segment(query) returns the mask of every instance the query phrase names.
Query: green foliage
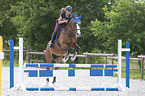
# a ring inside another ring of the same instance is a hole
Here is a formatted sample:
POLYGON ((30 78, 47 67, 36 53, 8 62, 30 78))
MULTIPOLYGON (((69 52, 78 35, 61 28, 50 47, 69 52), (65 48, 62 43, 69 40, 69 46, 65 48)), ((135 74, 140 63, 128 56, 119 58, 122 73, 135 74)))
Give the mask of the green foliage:
POLYGON ((81 22, 82 20, 81 27, 81 37, 78 38, 78 42, 81 47, 80 52, 80 53, 84 52, 88 51, 86 52, 90 52, 95 49, 96 49, 96 47, 98 43, 96 40, 98 39, 92 34, 94 33, 90 31, 90 23, 91 21, 96 19, 97 17, 98 19, 99 20, 104 21, 104 12, 102 8, 103 8, 104 4, 106 4, 109 2, 106 0, 89 0, 91 1, 85 0, 76 0, 76 6, 74 8, 76 13, 78 14, 82 14, 81 22))
POLYGON ((133 52, 137 52, 137 54, 144 54, 145 52, 145 48, 144 50, 145 45, 143 43, 145 40, 144 33, 145 35, 145 26, 144 28, 145 21, 144 19, 145 15, 145 11, 144 13, 145 7, 145 3, 135 3, 134 0, 132 0, 132 2, 129 0, 116 0, 112 6, 111 7, 111 11, 107 11, 109 10, 106 5, 103 9, 105 12, 105 18, 109 19, 108 20, 107 22, 102 22, 97 20, 91 22, 92 26, 91 31, 93 31, 95 36, 97 36, 99 42, 102 38, 103 42, 103 44, 101 41, 102 47, 98 46, 98 47, 101 51, 102 49, 105 50, 107 49, 107 51, 114 52, 115 49, 116 51, 117 45, 117 41, 118 39, 122 39, 123 41, 123 45, 125 45, 125 42, 129 41, 131 44, 131 51, 133 52), (105 48, 102 48, 103 47, 105 48))
POLYGON ((12 18, 13 23, 17 26, 17 29, 19 32, 18 36, 23 36, 24 38, 24 46, 28 48, 30 48, 34 50, 38 50, 40 51, 44 50, 47 43, 50 38, 53 31, 55 25, 55 21, 58 17, 58 11, 55 11, 55 7, 53 2, 50 1, 52 0, 39 0, 39 3, 38 0, 23 0, 25 1, 18 2, 17 6, 11 6, 11 11, 14 12, 15 12, 16 16, 12 18))
POLYGON ((12 39, 16 41, 16 37, 18 32, 17 33, 16 28, 11 21, 11 18, 13 15, 14 14, 9 11, 10 9, 10 4, 16 4, 14 3, 21 0, 2 0, 0 3, 0 13, 1 11, 0 16, 0 35, 4 37, 3 38, 4 42, 3 41, 4 49, 6 49, 7 48, 9 44, 8 42, 11 38, 12 39))

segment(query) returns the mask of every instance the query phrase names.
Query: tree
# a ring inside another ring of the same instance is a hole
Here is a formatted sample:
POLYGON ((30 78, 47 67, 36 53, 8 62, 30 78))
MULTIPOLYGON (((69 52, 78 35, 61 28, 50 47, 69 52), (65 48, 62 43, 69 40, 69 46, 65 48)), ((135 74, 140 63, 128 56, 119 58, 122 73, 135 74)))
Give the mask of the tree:
POLYGON ((104 42, 101 42, 97 45, 103 45, 98 47, 100 50, 114 52, 115 49, 116 51, 117 45, 117 41, 118 39, 122 39, 123 41, 123 45, 125 45, 125 42, 129 41, 131 44, 131 50, 132 52, 136 52, 138 54, 145 54, 145 44, 144 46, 145 39, 144 34, 145 36, 145 26, 144 28, 145 22, 144 18, 145 16, 145 2, 143 3, 137 3, 133 1, 135 0, 116 0, 112 6, 111 9, 111 11, 108 11, 107 5, 103 8, 105 12, 105 17, 109 20, 105 22, 102 22, 97 19, 96 20, 91 22, 92 27, 91 29, 94 33, 94 34, 98 39, 96 40, 101 41, 101 40, 104 42))
POLYGON ((0 13, 1 11, 0 18, 0 35, 2 35, 4 40, 4 45, 3 43, 4 47, 4 48, 8 47, 8 42, 11 38, 12 39, 16 41, 16 37, 18 32, 17 32, 16 28, 11 21, 11 17, 15 15, 9 11, 10 9, 10 4, 11 4, 15 5, 17 1, 21 1, 19 0, 2 0, 0 3, 0 13))
POLYGON ((55 25, 55 21, 58 17, 58 13, 55 9, 54 2, 53 4, 52 0, 24 0, 20 2, 18 2, 17 6, 13 5, 11 7, 11 11, 14 12, 15 12, 16 16, 12 18, 13 23, 16 25, 19 32, 19 36, 23 36, 24 38, 24 44, 27 48, 31 48, 32 49, 41 51, 44 50, 47 43, 50 39, 55 25))

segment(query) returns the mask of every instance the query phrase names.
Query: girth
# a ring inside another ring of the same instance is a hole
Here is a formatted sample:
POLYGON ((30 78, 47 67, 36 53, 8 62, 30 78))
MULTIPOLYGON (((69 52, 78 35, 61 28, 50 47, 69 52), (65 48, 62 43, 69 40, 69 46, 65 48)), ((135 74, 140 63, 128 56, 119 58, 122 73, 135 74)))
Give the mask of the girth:
POLYGON ((63 51, 67 51, 69 49, 63 49, 58 41, 58 39, 56 39, 56 41, 58 45, 63 51))

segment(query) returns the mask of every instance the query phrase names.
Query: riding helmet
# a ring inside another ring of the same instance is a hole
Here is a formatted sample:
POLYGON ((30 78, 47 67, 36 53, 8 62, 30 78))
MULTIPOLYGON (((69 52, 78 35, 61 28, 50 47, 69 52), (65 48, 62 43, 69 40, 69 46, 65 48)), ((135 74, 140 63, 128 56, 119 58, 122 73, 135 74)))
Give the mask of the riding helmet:
POLYGON ((72 7, 70 6, 68 6, 64 9, 70 12, 72 12, 72 7))

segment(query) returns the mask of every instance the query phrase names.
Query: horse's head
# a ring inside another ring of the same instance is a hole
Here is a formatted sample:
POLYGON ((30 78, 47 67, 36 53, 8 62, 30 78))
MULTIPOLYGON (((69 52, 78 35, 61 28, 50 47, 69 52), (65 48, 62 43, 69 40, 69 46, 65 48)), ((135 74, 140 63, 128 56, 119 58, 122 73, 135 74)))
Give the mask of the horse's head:
POLYGON ((77 37, 79 37, 81 34, 80 30, 80 26, 79 26, 81 23, 80 18, 81 20, 82 15, 81 15, 78 17, 74 16, 76 15, 74 13, 72 22, 75 22, 76 24, 76 28, 77 32, 75 33, 77 33, 77 37))

